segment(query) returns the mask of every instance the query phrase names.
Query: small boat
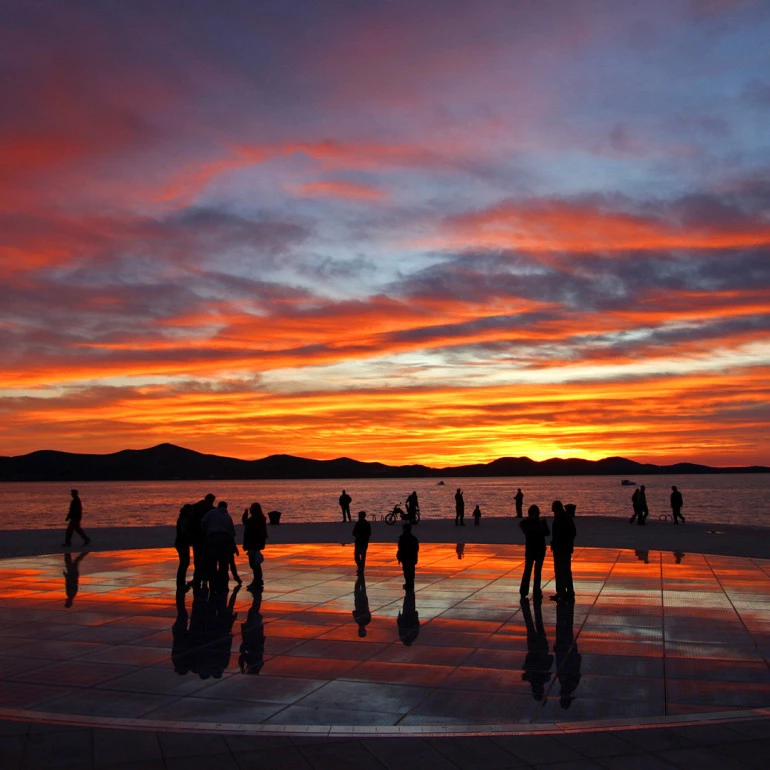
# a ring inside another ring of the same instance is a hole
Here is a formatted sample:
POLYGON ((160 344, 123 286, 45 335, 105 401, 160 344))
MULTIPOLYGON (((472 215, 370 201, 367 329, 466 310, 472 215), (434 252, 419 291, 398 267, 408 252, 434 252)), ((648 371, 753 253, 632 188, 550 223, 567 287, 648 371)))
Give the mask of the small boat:
POLYGON ((624 478, 621 482, 622 487, 623 486, 636 486, 636 482, 631 480, 625 479, 624 478))
POLYGON ((444 481, 440 481, 436 483, 438 484, 437 485, 441 486, 445 485, 445 483, 444 481))

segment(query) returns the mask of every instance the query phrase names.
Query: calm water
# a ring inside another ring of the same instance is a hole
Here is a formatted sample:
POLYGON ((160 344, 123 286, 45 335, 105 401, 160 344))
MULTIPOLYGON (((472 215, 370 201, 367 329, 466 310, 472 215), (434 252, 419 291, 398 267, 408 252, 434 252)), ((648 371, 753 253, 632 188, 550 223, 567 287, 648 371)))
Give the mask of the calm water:
MULTIPOLYGON (((84 526, 173 525, 180 505, 186 502, 194 502, 210 492, 229 502, 230 512, 238 516, 251 501, 259 501, 265 510, 281 510, 285 522, 335 521, 342 517, 336 501, 344 485, 353 499, 352 514, 362 509, 379 516, 404 500, 413 488, 418 492, 422 515, 430 518, 454 516, 454 492, 459 485, 464 491, 467 516, 478 502, 485 516, 510 515, 514 510, 513 496, 518 486, 523 489, 525 509, 532 502, 549 512, 552 499, 576 503, 578 515, 630 516, 633 487, 621 486, 619 476, 576 477, 445 479, 442 487, 433 479, 360 480, 345 482, 338 480, 295 480, 191 482, 187 481, 150 482, 0 483, 0 529, 56 528, 63 526, 68 507, 70 487, 78 487, 84 506, 84 526)), ((651 518, 669 511, 670 486, 675 483, 685 495, 683 513, 689 520, 719 524, 755 524, 770 526, 770 474, 691 476, 653 476, 634 480, 646 485, 651 518)))

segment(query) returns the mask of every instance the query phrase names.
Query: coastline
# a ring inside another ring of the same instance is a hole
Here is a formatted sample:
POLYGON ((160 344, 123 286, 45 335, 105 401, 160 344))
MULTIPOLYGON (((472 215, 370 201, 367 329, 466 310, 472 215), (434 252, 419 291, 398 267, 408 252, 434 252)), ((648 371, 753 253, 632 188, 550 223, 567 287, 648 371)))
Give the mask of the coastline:
MULTIPOLYGON (((651 520, 644 528, 630 523, 624 518, 601 516, 577 516, 576 520, 577 530, 576 548, 591 547, 665 551, 770 559, 770 528, 758 526, 726 525, 722 526, 693 522, 675 526, 669 521, 651 520)), ((90 527, 84 518, 84 528, 92 541, 86 550, 76 543, 69 549, 61 548, 65 528, 52 529, 0 530, 0 558, 31 556, 76 551, 102 551, 173 547, 175 531, 174 526, 90 527)), ((423 520, 414 530, 421 543, 505 544, 523 545, 523 536, 514 517, 485 517, 480 527, 474 527, 471 520, 462 528, 455 526, 452 518, 423 520)), ((271 545, 303 543, 314 544, 334 543, 341 544, 352 543, 352 524, 337 520, 323 523, 283 523, 278 526, 269 526, 268 551, 271 545)), ((396 543, 401 530, 399 525, 390 526, 381 521, 372 521, 372 543, 396 543)), ((236 529, 240 545, 242 528, 238 523, 236 529)))

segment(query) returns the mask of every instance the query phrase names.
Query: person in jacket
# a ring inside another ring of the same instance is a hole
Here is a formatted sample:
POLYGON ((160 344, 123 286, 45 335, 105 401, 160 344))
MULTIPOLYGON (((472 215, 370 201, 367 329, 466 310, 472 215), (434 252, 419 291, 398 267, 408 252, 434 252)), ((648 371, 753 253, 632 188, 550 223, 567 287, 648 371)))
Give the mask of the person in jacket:
POLYGON ((253 502, 249 508, 244 511, 242 521, 244 528, 243 547, 247 554, 250 567, 253 573, 253 581, 246 589, 259 591, 264 587, 262 565, 264 558, 262 552, 265 547, 268 536, 266 518, 259 502, 253 502))
POLYGON ((354 546, 354 557, 357 568, 357 574, 360 576, 364 574, 366 558, 369 542, 371 535, 371 525, 366 519, 366 511, 359 511, 358 518, 351 533, 355 539, 354 546))
POLYGON ((522 519, 520 526, 525 536, 525 565, 520 586, 520 596, 525 599, 529 593, 530 579, 534 566, 534 575, 532 583, 532 591, 533 599, 538 600, 542 599, 541 582, 541 572, 546 550, 546 543, 545 538, 551 533, 546 521, 540 518, 540 511, 538 506, 533 504, 529 507, 527 517, 522 519))
POLYGON ((397 559, 402 567, 405 582, 403 588, 408 592, 414 592, 415 573, 415 569, 418 562, 419 544, 418 540, 412 533, 412 527, 410 523, 405 523, 403 527, 403 534, 399 537, 397 555, 397 559))
POLYGON ((681 509, 683 505, 683 496, 675 485, 671 487, 672 491, 670 498, 670 502, 674 524, 678 524, 678 519, 681 519, 681 523, 685 523, 685 518, 681 513, 681 509))
POLYGON ((235 529, 225 501, 219 501, 216 508, 211 509, 203 518, 201 523, 202 531, 205 537, 205 544, 208 557, 209 582, 216 580, 218 590, 226 590, 228 579, 228 571, 235 548, 235 529))
POLYGON ((343 518, 343 522, 348 521, 348 522, 352 521, 350 510, 350 506, 352 499, 350 495, 343 489, 338 501, 341 508, 343 518))
POLYGON ((555 601, 574 601, 574 589, 571 565, 576 529, 574 520, 566 510, 560 500, 555 500, 552 505, 552 511, 554 515, 552 530, 551 548, 553 560, 556 589, 556 593, 549 598, 555 601))
POLYGON ((193 520, 193 506, 190 504, 184 504, 180 510, 176 525, 176 533, 174 546, 178 554, 179 563, 176 580, 177 590, 188 590, 186 579, 187 571, 190 564, 190 550, 193 544, 195 527, 193 520))

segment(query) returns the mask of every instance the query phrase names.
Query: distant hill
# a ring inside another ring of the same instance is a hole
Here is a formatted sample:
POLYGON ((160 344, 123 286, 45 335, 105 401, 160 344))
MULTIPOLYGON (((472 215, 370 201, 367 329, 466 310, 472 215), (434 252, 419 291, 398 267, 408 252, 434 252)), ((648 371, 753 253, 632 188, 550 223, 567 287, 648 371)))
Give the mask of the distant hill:
POLYGON ((0 481, 105 481, 239 479, 322 479, 515 476, 620 475, 630 478, 652 474, 743 473, 770 472, 770 468, 757 466, 736 468, 720 468, 684 463, 662 466, 638 463, 621 457, 606 458, 598 461, 556 458, 538 462, 526 457, 504 457, 485 464, 466 465, 436 469, 421 465, 390 466, 380 463, 366 463, 343 457, 332 460, 315 460, 287 455, 273 455, 262 459, 249 461, 201 453, 166 443, 151 448, 139 450, 125 450, 110 454, 78 454, 46 450, 15 457, 0 457, 0 481))

